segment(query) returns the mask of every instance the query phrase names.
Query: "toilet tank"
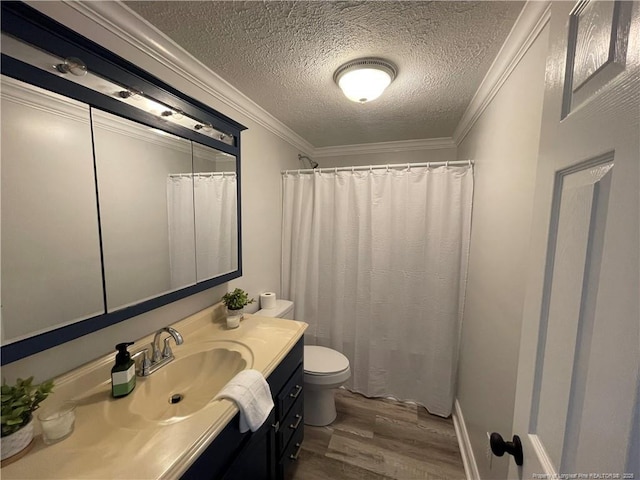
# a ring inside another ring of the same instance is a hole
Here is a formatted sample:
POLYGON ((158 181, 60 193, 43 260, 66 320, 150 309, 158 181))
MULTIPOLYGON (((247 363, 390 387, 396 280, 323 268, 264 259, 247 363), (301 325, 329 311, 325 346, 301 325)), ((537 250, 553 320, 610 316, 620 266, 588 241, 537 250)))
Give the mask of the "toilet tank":
POLYGON ((294 305, 293 302, 286 300, 278 299, 276 302, 276 307, 271 309, 261 309, 256 312, 255 315, 288 319, 293 319, 293 309, 294 305))

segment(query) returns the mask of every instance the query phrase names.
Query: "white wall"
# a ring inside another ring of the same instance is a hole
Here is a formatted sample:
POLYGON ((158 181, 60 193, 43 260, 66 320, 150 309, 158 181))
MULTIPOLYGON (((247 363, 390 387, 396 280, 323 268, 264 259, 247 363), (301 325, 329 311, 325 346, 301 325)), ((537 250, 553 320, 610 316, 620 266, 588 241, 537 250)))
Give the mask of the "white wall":
POLYGON ((248 127, 242 134, 241 148, 242 156, 242 223, 243 245, 243 277, 228 285, 222 285, 142 315, 8 365, 2 367, 2 377, 10 383, 15 377, 34 375, 41 380, 57 375, 114 350, 114 345, 122 341, 138 339, 161 327, 179 320, 219 301, 228 288, 240 286, 257 299, 259 293, 266 290, 279 292, 281 247, 280 236, 281 213, 280 170, 298 168, 298 149, 226 104, 223 99, 216 98, 194 84, 188 83, 179 75, 160 62, 133 48, 123 40, 108 32, 67 5, 58 1, 33 3, 34 7, 114 52, 182 91, 248 127))
POLYGON ((468 278, 460 354, 457 397, 462 411, 481 478, 506 478, 510 456, 493 457, 492 469, 485 455, 488 442, 486 433, 495 431, 510 439, 513 433, 512 428, 521 322, 525 290, 525 270, 529 239, 544 88, 544 81, 548 34, 547 25, 470 131, 458 147, 458 160, 475 159, 475 187, 468 278))
MULTIPOLYGON (((330 167, 353 166, 379 165, 413 163, 448 161, 456 160, 456 147, 450 147, 448 148, 428 149, 379 153, 349 154, 314 158, 319 164, 320 168, 330 167)), ((309 168, 305 166, 296 168, 309 168)))

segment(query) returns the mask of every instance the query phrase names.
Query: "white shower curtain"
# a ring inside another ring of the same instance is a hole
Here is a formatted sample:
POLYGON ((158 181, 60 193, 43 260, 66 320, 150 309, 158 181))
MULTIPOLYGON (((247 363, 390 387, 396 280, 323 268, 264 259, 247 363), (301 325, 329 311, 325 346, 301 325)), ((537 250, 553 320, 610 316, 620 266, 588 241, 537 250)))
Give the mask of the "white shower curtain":
POLYGON ((283 215, 282 294, 295 302, 295 317, 310 324, 305 336, 306 343, 328 346, 345 354, 350 360, 352 376, 346 387, 369 396, 391 396, 425 405, 431 413, 448 417, 454 401, 459 339, 467 268, 473 184, 473 167, 444 166, 381 170, 324 172, 283 174, 283 215))
POLYGON ((193 182, 191 176, 169 175, 167 179, 167 202, 168 220, 170 275, 170 289, 173 290, 194 284, 196 280, 194 216, 193 197, 193 182))
POLYGON ((235 173, 214 174, 178 175, 170 175, 167 180, 167 193, 171 283, 172 289, 178 288, 222 274, 237 269, 237 181, 235 173))

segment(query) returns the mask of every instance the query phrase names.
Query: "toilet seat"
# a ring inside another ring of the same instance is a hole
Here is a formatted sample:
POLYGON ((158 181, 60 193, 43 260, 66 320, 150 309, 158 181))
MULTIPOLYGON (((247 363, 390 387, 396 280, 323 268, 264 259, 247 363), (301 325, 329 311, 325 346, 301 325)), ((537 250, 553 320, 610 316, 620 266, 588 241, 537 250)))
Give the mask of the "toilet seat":
POLYGON ((321 377, 326 376, 336 375, 345 372, 351 368, 348 367, 338 372, 322 373, 307 371, 305 368, 304 374, 308 375, 321 377))
POLYGON ((304 372, 306 375, 319 376, 328 376, 341 374, 349 370, 349 360, 341 353, 329 348, 320 346, 304 346, 304 372))

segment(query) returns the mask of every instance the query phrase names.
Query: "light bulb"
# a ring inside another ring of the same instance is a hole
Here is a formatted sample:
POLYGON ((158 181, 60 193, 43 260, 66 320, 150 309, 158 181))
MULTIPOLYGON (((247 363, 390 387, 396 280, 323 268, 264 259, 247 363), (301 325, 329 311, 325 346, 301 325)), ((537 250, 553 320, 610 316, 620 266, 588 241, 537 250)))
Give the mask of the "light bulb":
POLYGON ((70 57, 65 59, 63 63, 55 65, 55 68, 61 73, 65 74, 70 73, 76 76, 83 76, 87 74, 87 67, 85 63, 81 60, 74 57, 70 57))
POLYGON ((141 98, 143 93, 140 91, 136 90, 132 88, 127 88, 129 89, 119 91, 118 96, 124 99, 128 99, 129 98, 137 100, 141 98))

